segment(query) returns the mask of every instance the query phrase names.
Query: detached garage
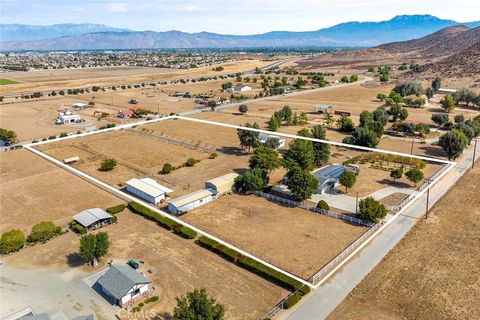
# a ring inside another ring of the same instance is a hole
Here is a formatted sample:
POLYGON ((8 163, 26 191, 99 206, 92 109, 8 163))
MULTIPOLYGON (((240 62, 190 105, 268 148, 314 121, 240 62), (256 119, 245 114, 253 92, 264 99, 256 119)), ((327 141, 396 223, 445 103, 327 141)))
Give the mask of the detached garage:
POLYGON ((170 212, 174 214, 179 215, 205 204, 213 200, 217 192, 212 189, 201 189, 191 193, 172 200, 168 204, 168 208, 170 212))
POLYGON ((140 198, 149 202, 156 205, 166 198, 166 195, 174 191, 161 185, 152 179, 148 178, 138 179, 134 178, 126 182, 126 190, 140 198))
POLYGON ((236 179, 239 175, 236 173, 229 173, 227 174, 219 177, 205 182, 205 188, 207 189, 211 189, 215 190, 218 194, 221 194, 232 191, 232 186, 233 188, 235 177, 236 179))

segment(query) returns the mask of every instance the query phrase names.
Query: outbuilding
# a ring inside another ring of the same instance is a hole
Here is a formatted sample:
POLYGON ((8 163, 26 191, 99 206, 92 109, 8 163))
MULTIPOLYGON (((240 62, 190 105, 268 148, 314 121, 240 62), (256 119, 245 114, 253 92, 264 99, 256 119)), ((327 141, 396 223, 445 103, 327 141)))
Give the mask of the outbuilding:
POLYGON ((331 105, 323 104, 315 104, 314 107, 314 111, 320 113, 328 113, 328 110, 332 108, 332 106, 331 105))
POLYGON ((286 141, 284 138, 279 137, 271 135, 259 135, 258 140, 259 138, 259 141, 262 145, 267 143, 270 140, 274 139, 278 141, 277 144, 277 148, 281 148, 285 147, 286 141))
POLYGON ((149 292, 149 281, 145 276, 137 272, 129 266, 125 265, 112 265, 97 281, 94 286, 96 286, 103 292, 110 303, 123 307, 133 304, 140 299, 147 296, 149 292))
POLYGON ((150 178, 144 178, 140 179, 134 178, 126 182, 126 190, 140 198, 149 202, 156 205, 166 198, 166 197, 170 193, 174 191, 159 184, 154 180, 150 178))
POLYGON ((316 177, 319 182, 317 189, 317 194, 323 194, 323 193, 334 189, 339 183, 339 177, 346 169, 344 165, 328 165, 311 172, 316 177))
POLYGON ((79 115, 67 114, 60 114, 55 120, 55 124, 65 124, 78 123, 82 121, 81 117, 79 115))
POLYGON ((87 229, 96 229, 108 224, 112 224, 112 215, 103 210, 99 208, 94 208, 90 209, 87 209, 74 216, 73 219, 82 226, 87 229))
POLYGON ((89 106, 85 103, 75 103, 71 106, 75 109, 78 110, 82 110, 88 107, 89 106))
POLYGON ((446 88, 439 88, 437 91, 438 94, 453 94, 457 92, 457 90, 456 89, 446 88))
POLYGON ((253 89, 249 86, 245 86, 247 85, 243 86, 238 86, 234 87, 234 91, 237 92, 243 92, 250 91, 253 89))
POLYGON ((233 187, 235 178, 236 178, 240 175, 236 173, 229 173, 211 180, 205 182, 205 188, 207 189, 211 189, 215 190, 217 194, 223 194, 229 192, 231 192, 233 187))
POLYGON ((212 201, 217 193, 216 190, 208 188, 209 189, 201 189, 169 201, 168 206, 169 211, 174 214, 179 215, 212 201))

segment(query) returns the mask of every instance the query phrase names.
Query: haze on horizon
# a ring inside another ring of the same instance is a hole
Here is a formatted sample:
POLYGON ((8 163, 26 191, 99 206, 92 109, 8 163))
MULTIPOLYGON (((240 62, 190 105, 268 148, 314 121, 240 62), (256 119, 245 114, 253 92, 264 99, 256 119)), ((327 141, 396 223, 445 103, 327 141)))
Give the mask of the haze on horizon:
POLYGON ((97 23, 122 28, 159 31, 176 30, 187 32, 198 32, 203 31, 239 35, 261 33, 272 31, 311 31, 350 21, 381 21, 390 19, 397 15, 406 14, 429 14, 444 19, 466 22, 479 20, 478 11, 471 9, 478 7, 478 0, 460 0, 456 1, 436 0, 362 0, 346 2, 340 2, 336 0, 299 0, 293 4, 275 0, 237 0, 233 2, 197 0, 144 0, 111 2, 94 0, 73 0, 69 1, 55 0, 1 0, 0 15, 2 23, 14 23, 40 25, 47 25, 63 23, 97 23))

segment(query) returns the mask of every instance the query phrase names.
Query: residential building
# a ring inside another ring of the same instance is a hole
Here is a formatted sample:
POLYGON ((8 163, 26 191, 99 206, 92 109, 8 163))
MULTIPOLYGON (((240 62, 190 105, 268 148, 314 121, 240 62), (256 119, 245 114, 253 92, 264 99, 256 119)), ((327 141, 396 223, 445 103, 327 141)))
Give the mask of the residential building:
POLYGON ((327 165, 312 172, 313 175, 318 179, 319 183, 317 189, 317 193, 320 194, 327 192, 334 189, 335 187, 339 185, 339 177, 346 169, 344 165, 327 165))

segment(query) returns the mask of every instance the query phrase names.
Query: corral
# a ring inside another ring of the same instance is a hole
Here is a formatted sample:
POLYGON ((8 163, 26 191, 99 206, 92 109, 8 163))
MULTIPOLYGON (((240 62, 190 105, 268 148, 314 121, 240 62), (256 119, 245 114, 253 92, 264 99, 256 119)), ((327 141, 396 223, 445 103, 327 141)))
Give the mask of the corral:
POLYGON ((262 197, 253 195, 246 196, 238 195, 227 195, 183 215, 182 219, 250 253, 305 279, 308 278, 339 253, 365 231, 365 227, 350 224, 342 220, 325 216, 302 209, 284 206, 270 201, 262 197))
POLYGON ((0 153, 0 188, 1 192, 0 211, 0 232, 17 227, 28 234, 33 225, 41 221, 50 220, 63 226, 72 220, 73 215, 85 209, 93 207, 108 207, 119 203, 120 199, 104 191, 52 164, 45 160, 38 157, 27 151, 21 150, 0 153))

